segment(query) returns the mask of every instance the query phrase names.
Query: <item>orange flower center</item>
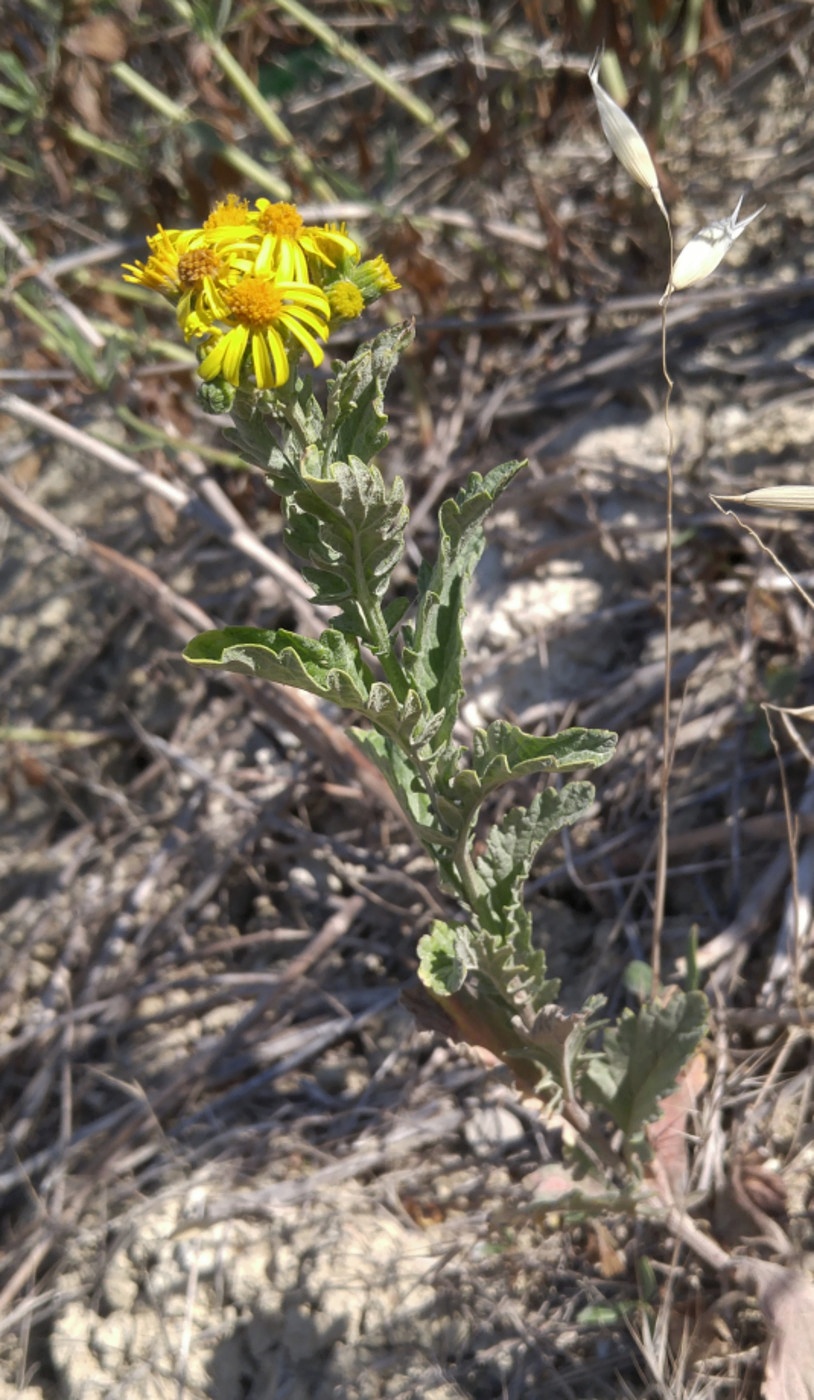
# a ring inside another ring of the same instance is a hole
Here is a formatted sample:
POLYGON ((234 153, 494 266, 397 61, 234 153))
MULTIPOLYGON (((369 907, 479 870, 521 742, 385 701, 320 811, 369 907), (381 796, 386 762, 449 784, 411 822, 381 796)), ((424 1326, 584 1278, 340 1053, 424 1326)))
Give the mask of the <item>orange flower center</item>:
POLYGON ((249 210, 248 200, 239 200, 235 194, 229 194, 224 201, 218 203, 204 222, 202 226, 204 230, 209 231, 226 226, 238 226, 245 223, 249 210))
POLYGON ((303 228, 303 221, 295 206, 288 203, 280 202, 265 207, 259 215, 258 226, 263 234, 271 234, 287 238, 297 239, 303 228))
POLYGON ((273 324, 278 317, 283 306, 283 296, 274 284, 265 279, 254 276, 245 276, 238 285, 224 292, 224 298, 232 318, 253 330, 263 329, 273 324))
POLYGON ((215 277, 218 273, 220 266, 220 260, 212 250, 205 248, 189 250, 178 259, 178 279, 181 286, 190 289, 194 288, 206 277, 215 277))

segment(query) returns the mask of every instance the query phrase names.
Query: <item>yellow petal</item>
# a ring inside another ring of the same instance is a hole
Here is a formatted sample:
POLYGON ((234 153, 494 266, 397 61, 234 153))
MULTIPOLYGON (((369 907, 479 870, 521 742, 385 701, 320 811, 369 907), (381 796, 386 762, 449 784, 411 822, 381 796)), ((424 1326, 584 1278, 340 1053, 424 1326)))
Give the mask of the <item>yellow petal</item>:
POLYGON ((249 338, 249 331, 247 327, 239 325, 229 330, 223 338, 224 349, 223 354, 223 373, 228 382, 237 387, 240 382, 240 376, 243 358, 249 338))
POLYGON ((286 328, 299 342, 309 355, 314 365, 319 367, 324 357, 323 348, 317 343, 306 329, 293 316, 287 315, 283 312, 279 319, 286 328))
POLYGON ((268 389, 273 387, 279 382, 275 375, 265 337, 261 334, 254 334, 251 338, 252 359, 256 382, 259 389, 268 389))

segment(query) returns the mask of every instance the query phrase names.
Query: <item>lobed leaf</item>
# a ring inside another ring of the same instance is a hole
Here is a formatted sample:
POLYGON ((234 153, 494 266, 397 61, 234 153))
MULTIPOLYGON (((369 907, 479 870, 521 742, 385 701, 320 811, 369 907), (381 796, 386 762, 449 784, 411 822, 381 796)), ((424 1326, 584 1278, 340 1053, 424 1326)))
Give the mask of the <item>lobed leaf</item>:
POLYGON ((239 449, 251 463, 265 472, 275 490, 285 499, 300 485, 302 471, 310 465, 319 472, 322 457, 318 449, 323 428, 323 415, 309 376, 303 379, 298 376, 293 383, 266 395, 260 395, 248 390, 238 390, 232 409, 233 427, 225 433, 227 440, 239 449))
POLYGON ((507 917, 522 906, 523 886, 530 873, 533 861, 540 847, 547 837, 564 826, 573 824, 593 802, 594 790, 588 782, 572 782, 561 790, 546 788, 536 796, 528 807, 519 806, 512 809, 490 830, 484 854, 476 861, 476 869, 486 890, 483 917, 491 931, 499 934, 507 927, 507 917))
POLYGON ((453 866, 444 851, 451 846, 453 839, 433 810, 431 800, 418 773, 397 742, 388 735, 375 730, 353 728, 349 731, 359 747, 381 772, 393 791, 410 825, 423 844, 433 846, 433 856, 448 887, 457 893, 457 885, 453 866))
POLYGON ((435 745, 440 748, 450 740, 462 697, 461 666, 464 650, 462 628, 467 587, 484 547, 482 521, 498 497, 525 464, 511 461, 495 468, 484 477, 474 472, 455 497, 444 502, 439 512, 439 546, 435 563, 431 569, 423 566, 418 579, 418 614, 411 643, 404 651, 404 661, 419 692, 427 697, 431 710, 444 715, 444 721, 436 736, 435 745))
POLYGON ((606 1031, 602 1053, 591 1059, 582 1079, 582 1090, 591 1101, 608 1112, 628 1140, 641 1153, 644 1149, 642 1129, 657 1115, 659 1099, 674 1089, 677 1075, 694 1051, 706 1029, 708 1018, 708 1001, 701 992, 677 992, 664 1004, 647 1003, 636 1012, 626 1010, 616 1026, 606 1031))
POLYGON ((352 456, 348 462, 334 462, 327 477, 302 476, 302 484, 286 502, 286 542, 292 551, 308 562, 303 573, 315 591, 315 602, 340 606, 341 611, 335 622, 336 627, 359 636, 375 648, 379 639, 368 634, 359 600, 366 597, 380 600, 386 591, 394 568, 403 553, 405 525, 408 517, 402 480, 398 477, 389 488, 377 469, 352 456))
POLYGON ((605 1004, 605 999, 599 995, 589 998, 580 1012, 568 1013, 560 1006, 551 1004, 558 991, 558 983, 557 990, 545 1001, 541 993, 547 989, 536 990, 515 1021, 515 1027, 533 1056, 550 1076, 554 1086, 577 1083, 586 1057, 588 1040, 600 1027, 601 1023, 591 1019, 605 1004))
POLYGON ((585 766, 595 767, 607 761, 613 755, 617 737, 609 731, 574 728, 552 736, 537 736, 526 733, 508 722, 500 720, 491 723, 487 728, 474 730, 472 749, 472 767, 462 770, 452 778, 451 789, 465 803, 480 802, 491 791, 510 781, 536 773, 548 771, 557 772, 585 766))
POLYGON ((338 367, 336 377, 330 384, 323 436, 323 459, 326 465, 335 460, 349 460, 351 453, 370 461, 387 443, 386 423, 383 399, 386 385, 402 354, 414 338, 414 327, 409 321, 386 329, 360 347, 351 361, 338 367))
POLYGON ((344 707, 365 710, 372 677, 361 657, 357 644, 335 629, 326 629, 317 640, 300 636, 284 629, 268 630, 245 627, 229 627, 224 629, 206 631, 193 638, 184 650, 184 658, 192 664, 214 665, 241 674, 253 675, 304 690, 344 707))
POLYGON ((475 940, 472 930, 462 926, 454 926, 440 920, 434 920, 430 930, 418 941, 419 977, 430 992, 439 997, 453 996, 463 986, 467 973, 476 963, 476 955, 473 947, 475 940))

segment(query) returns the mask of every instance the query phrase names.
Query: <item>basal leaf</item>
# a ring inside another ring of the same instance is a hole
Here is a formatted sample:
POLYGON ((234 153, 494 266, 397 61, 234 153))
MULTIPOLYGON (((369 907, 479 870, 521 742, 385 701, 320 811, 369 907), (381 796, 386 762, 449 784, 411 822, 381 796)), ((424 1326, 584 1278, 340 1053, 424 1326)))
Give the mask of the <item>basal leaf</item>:
POLYGON ((585 1095, 609 1113, 628 1140, 636 1139, 646 1123, 656 1116, 659 1099, 674 1089, 678 1073, 690 1057, 704 1033, 708 1020, 708 1001, 701 992, 675 992, 664 1005, 648 1003, 635 1012, 627 1009, 615 1027, 606 1031, 602 1053, 592 1058, 584 1074, 582 1084, 585 1095))
POLYGON ((437 996, 448 997, 459 991, 475 961, 473 950, 474 934, 463 926, 453 926, 439 920, 434 920, 430 930, 418 941, 419 977, 426 987, 437 996))
POLYGON ((604 1006, 604 999, 600 996, 589 998, 580 1012, 569 1013, 552 1002, 560 987, 557 982, 555 991, 549 995, 547 989, 536 989, 514 1023, 528 1053, 534 1057, 551 1077, 552 1085, 577 1084, 586 1052, 587 1042, 602 1024, 590 1019, 604 1006), (546 991, 546 999, 541 994, 542 990, 546 991))
POLYGON ((268 630, 245 627, 231 627, 202 633, 190 641, 183 654, 189 663, 218 666, 230 671, 256 676, 304 690, 347 708, 365 710, 372 677, 362 659, 356 643, 334 629, 325 630, 317 641, 282 629, 268 630))

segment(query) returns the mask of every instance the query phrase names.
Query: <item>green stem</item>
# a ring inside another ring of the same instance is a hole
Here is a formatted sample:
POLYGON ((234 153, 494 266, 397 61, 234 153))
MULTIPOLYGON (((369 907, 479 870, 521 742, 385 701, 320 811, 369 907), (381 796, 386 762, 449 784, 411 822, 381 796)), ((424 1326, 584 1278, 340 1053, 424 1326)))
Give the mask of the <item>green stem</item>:
POLYGON ((472 913, 480 919, 483 897, 481 882, 473 863, 470 847, 471 820, 462 824, 453 852, 453 860, 461 881, 461 890, 472 913))

